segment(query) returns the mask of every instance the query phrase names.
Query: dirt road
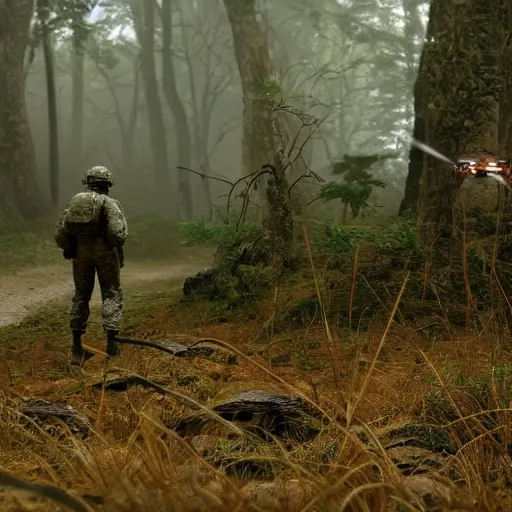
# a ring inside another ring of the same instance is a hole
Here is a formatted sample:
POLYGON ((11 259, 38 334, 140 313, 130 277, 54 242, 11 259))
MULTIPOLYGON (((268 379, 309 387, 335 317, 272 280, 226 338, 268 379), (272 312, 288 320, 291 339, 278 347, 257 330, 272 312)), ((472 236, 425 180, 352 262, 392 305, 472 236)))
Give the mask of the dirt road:
MULTIPOLYGON (((66 262, 59 265, 22 270, 10 276, 0 275, 0 327, 19 322, 28 314, 49 302, 70 299, 73 292, 73 283, 70 263, 66 262)), ((124 291, 129 293, 131 288, 144 283, 163 281, 176 278, 177 286, 181 286, 181 280, 205 268, 205 262, 190 259, 188 261, 166 265, 134 264, 128 264, 122 271, 122 283, 124 291)), ((101 300, 99 287, 97 279, 91 304, 93 306, 100 304, 101 300)))

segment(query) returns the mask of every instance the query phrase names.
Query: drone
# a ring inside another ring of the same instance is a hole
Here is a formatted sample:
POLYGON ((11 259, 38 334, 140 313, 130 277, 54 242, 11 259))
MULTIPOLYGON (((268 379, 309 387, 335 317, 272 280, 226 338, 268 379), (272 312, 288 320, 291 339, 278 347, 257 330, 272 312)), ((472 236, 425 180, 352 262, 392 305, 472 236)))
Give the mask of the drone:
POLYGON ((454 179, 459 188, 466 177, 471 176, 478 179, 490 177, 506 187, 507 189, 511 190, 512 174, 512 163, 511 159, 505 160, 501 160, 491 156, 486 155, 482 155, 477 158, 465 157, 467 158, 459 158, 457 162, 454 166, 454 179))
POLYGON ((457 188, 460 188, 466 177, 471 176, 478 179, 485 178, 491 178, 507 188, 507 193, 512 189, 512 157, 507 159, 498 159, 487 154, 477 156, 473 155, 468 155, 459 159, 454 162, 438 151, 424 143, 415 139, 411 139, 411 145, 432 156, 453 166, 453 175, 457 188))

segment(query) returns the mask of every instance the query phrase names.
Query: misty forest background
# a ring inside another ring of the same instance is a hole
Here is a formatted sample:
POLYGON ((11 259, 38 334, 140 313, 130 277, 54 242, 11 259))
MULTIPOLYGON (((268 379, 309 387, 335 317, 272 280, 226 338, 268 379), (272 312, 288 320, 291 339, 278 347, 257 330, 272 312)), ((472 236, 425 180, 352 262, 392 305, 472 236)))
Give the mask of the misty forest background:
MULTIPOLYGON (((113 193, 123 204, 128 216, 157 213, 183 219, 217 217, 225 204, 230 185, 218 180, 208 180, 176 166, 187 167, 199 173, 233 181, 250 172, 243 163, 243 85, 236 55, 244 43, 255 59, 262 48, 266 62, 258 62, 269 74, 258 84, 264 93, 300 115, 288 113, 284 123, 292 139, 301 131, 295 145, 304 166, 317 174, 300 182, 309 198, 319 194, 318 175, 327 182, 341 179, 332 175, 333 165, 345 156, 393 154, 372 167, 372 176, 380 186, 374 187, 370 205, 381 206, 380 214, 397 214, 408 170, 409 140, 414 121, 413 92, 428 19, 429 2, 418 0, 352 1, 304 0, 248 2, 215 0, 111 1, 40 1, 33 11, 33 1, 2 2, 0 31, 3 41, 3 60, 24 56, 23 78, 30 135, 17 126, 0 128, 2 145, 11 147, 21 137, 24 157, 2 149, 2 211, 11 216, 19 214, 28 220, 46 213, 50 205, 62 207, 79 188, 84 171, 92 165, 107 165, 114 173, 116 185, 113 193), (313 116, 316 126, 305 135, 304 115, 313 116), (30 154, 33 141, 35 160, 30 154), (243 32, 234 40, 237 29, 243 32)), ((4 113, 21 106, 17 96, 23 84, 5 75, 0 80, 4 113)), ((339 202, 330 203, 329 217, 347 219, 339 202)), ((22 72, 13 61, 11 73, 22 72)))
MULTIPOLYGON (((0 453, 7 469, 20 477, 50 481, 104 510, 330 510, 377 511, 430 510, 495 512, 512 509, 512 356, 509 345, 512 334, 512 195, 493 179, 453 179, 453 160, 487 153, 504 160, 512 155, 512 1, 501 0, 0 0, 0 323, 0 435, 0 453), (84 170, 104 164, 115 173, 113 195, 122 202, 130 222, 123 285, 126 294, 121 361, 107 385, 101 323, 91 323, 86 344, 97 353, 78 374, 68 373, 69 318, 60 301, 70 290, 70 280, 51 235, 58 213, 80 188, 84 170), (49 418, 62 400, 91 418, 90 438, 79 440, 69 429, 26 428, 27 397, 48 400, 49 418), (446 156, 444 160, 411 146, 411 136, 446 156), (297 410, 299 396, 320 413, 318 420, 297 410), (214 428, 199 436, 207 412, 216 412, 214 428), (249 405, 249 417, 233 412, 249 405)), ((43 503, 37 511, 56 510, 43 503)))

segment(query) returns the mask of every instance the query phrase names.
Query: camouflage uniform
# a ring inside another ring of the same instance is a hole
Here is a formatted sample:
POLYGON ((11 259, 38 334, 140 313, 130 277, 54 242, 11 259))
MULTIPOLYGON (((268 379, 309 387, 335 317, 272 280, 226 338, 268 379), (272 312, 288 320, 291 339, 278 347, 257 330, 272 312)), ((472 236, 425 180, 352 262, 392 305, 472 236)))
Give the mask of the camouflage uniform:
POLYGON ((102 300, 102 324, 107 336, 107 355, 118 355, 118 349, 115 340, 118 333, 123 311, 123 299, 120 281, 120 269, 122 265, 122 247, 127 236, 127 226, 123 210, 119 202, 108 197, 108 188, 113 184, 110 172, 105 167, 94 167, 87 172, 83 183, 87 185, 89 193, 76 195, 59 218, 55 235, 57 245, 63 250, 65 258, 73 260, 73 274, 75 289, 70 312, 70 327, 73 333, 73 362, 77 363, 93 356, 81 347, 81 336, 86 331, 87 323, 90 313, 89 304, 94 287, 96 272, 100 284, 102 300), (96 215, 97 221, 79 224, 81 215, 85 218, 96 215), (82 215, 80 200, 90 209, 82 215), (75 200, 76 205, 73 216, 69 213, 75 200), (91 214, 91 206, 99 211, 91 214))

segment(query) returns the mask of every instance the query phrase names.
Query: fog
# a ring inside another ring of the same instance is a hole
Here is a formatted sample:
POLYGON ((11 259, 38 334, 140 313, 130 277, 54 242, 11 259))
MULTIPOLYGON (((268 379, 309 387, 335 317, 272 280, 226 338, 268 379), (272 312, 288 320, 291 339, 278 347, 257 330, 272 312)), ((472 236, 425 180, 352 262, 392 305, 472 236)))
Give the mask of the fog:
MULTIPOLYGON (((187 128, 190 135, 192 154, 189 166, 198 173, 235 180, 242 176, 243 95, 230 23, 222 0, 174 0, 172 4, 172 40, 169 46, 179 101, 185 112, 189 127, 177 123, 170 106, 169 89, 162 66, 165 42, 162 27, 162 4, 156 4, 153 54, 167 150, 170 191, 164 200, 160 194, 155 165, 165 157, 153 150, 151 118, 142 70, 148 56, 142 51, 129 2, 113 2, 108 6, 98 7, 86 18, 88 34, 83 45, 83 102, 75 103, 75 110, 83 106, 83 140, 77 142, 77 128, 73 126, 73 89, 80 80, 70 28, 62 24, 54 30, 53 37, 60 163, 59 206, 63 206, 80 188, 84 171, 94 165, 105 165, 113 171, 115 184, 112 194, 121 201, 129 216, 157 213, 174 213, 179 200, 178 172, 186 173, 192 188, 194 217, 208 217, 203 178, 188 171, 179 171, 180 137, 187 128)), ((267 0, 258 3, 258 21, 266 37, 262 44, 268 44, 280 101, 324 121, 301 149, 308 168, 327 180, 333 179, 330 166, 345 155, 367 155, 396 150, 397 156, 373 168, 376 177, 386 182, 386 188, 377 192, 375 201, 394 213, 398 207, 407 173, 409 141, 413 123, 413 90, 425 27, 426 3, 397 0, 374 1, 296 0, 274 2, 267 0)), ((36 152, 38 176, 43 192, 50 196, 50 166, 46 76, 42 50, 38 46, 26 60, 26 99, 30 126, 36 152)), ((223 206, 229 185, 211 178, 209 184, 213 205, 223 206)), ((313 193, 318 185, 314 180, 303 185, 313 193)))

